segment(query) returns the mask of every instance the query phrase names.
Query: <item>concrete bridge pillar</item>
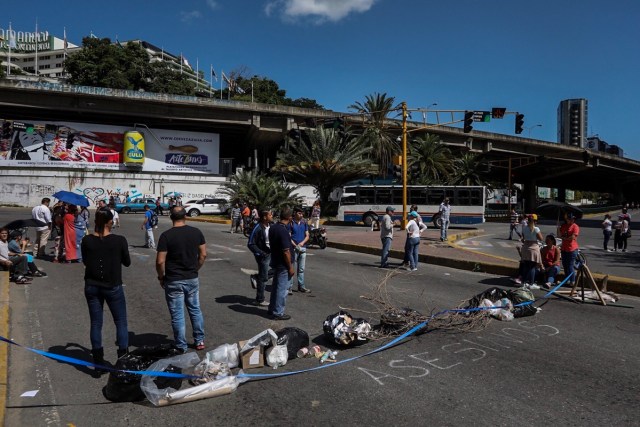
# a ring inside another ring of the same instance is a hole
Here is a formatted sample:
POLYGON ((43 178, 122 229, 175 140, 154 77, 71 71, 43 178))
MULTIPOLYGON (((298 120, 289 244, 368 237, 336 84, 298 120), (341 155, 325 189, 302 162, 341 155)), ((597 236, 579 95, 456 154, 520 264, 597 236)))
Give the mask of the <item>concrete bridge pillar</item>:
POLYGON ((562 187, 557 189, 557 201, 561 202, 566 203, 566 188, 562 187))
POLYGON ((535 180, 528 180, 523 183, 523 194, 524 208, 524 212, 530 213, 534 211, 536 207, 537 195, 537 188, 535 180))

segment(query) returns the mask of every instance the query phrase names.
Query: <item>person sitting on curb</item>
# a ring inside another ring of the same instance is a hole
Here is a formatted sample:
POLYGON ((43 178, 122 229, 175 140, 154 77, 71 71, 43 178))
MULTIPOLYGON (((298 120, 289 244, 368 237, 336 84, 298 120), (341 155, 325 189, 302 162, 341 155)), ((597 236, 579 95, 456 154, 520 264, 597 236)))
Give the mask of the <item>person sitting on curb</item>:
POLYGON ((0 265, 8 269, 13 275, 14 280, 16 284, 27 284, 31 283, 31 279, 25 276, 28 270, 27 255, 20 255, 10 252, 8 247, 9 233, 8 228, 0 228, 0 265))
POLYGON ((560 273, 561 257, 561 253, 560 249, 556 244, 556 240, 554 234, 550 234, 545 237, 545 247, 541 249, 542 262, 545 284, 541 286, 546 290, 550 290, 555 284, 555 277, 560 273))
POLYGON ((22 233, 18 230, 14 230, 10 235, 11 239, 8 243, 9 252, 14 253, 18 255, 27 255, 27 264, 28 268, 27 275, 34 277, 45 277, 48 275, 44 272, 39 270, 33 260, 33 256, 31 254, 27 254, 26 250, 29 243, 29 238, 23 238, 22 233))

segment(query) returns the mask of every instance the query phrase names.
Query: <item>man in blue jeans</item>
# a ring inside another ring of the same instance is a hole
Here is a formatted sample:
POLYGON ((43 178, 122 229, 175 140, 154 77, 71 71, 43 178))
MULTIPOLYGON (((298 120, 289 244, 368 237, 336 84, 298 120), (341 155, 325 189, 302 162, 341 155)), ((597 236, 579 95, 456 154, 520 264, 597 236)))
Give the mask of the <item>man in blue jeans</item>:
POLYGON ((287 206, 281 210, 279 222, 271 226, 269 230, 269 239, 271 251, 271 258, 270 265, 274 271, 270 301, 268 312, 273 320, 288 320, 292 317, 284 313, 290 278, 294 276, 294 270, 292 260, 292 247, 291 236, 289 230, 289 224, 291 220, 291 211, 287 206))
POLYGON ((258 274, 251 276, 252 287, 257 290, 256 299, 253 305, 262 306, 267 306, 270 304, 265 301, 265 290, 269 275, 269 266, 271 258, 271 253, 268 233, 273 219, 272 211, 268 210, 263 210, 260 215, 260 222, 254 228, 249 238, 248 247, 253 253, 258 265, 258 274))
POLYGON ((172 208, 170 216, 174 226, 163 233, 159 238, 156 261, 156 268, 160 285, 165 291, 165 296, 170 314, 176 349, 181 353, 185 353, 187 349, 186 330, 183 305, 186 304, 193 331, 194 347, 198 350, 204 350, 204 322, 199 302, 199 285, 198 272, 206 260, 206 249, 205 238, 199 229, 186 225, 186 210, 181 206, 172 208))
MULTIPOLYGON (((305 286, 304 279, 304 273, 306 261, 306 257, 307 243, 309 239, 309 227, 304 217, 304 213, 302 209, 298 207, 294 208, 292 221, 289 224, 289 229, 291 236, 291 241, 293 248, 293 263, 295 266, 297 285, 298 292, 305 293, 309 293, 312 291, 305 286)), ((290 277, 288 291, 289 295, 292 295, 293 278, 290 277)))
POLYGON ((381 239, 382 245, 382 250, 380 268, 385 268, 389 267, 388 262, 389 253, 393 238, 393 221, 391 216, 396 209, 391 206, 387 206, 385 215, 384 215, 381 223, 380 224, 381 239))
POLYGON ((150 205, 145 205, 144 210, 145 212, 143 224, 142 223, 141 228, 145 230, 145 243, 144 248, 155 248, 155 243, 154 239, 153 230, 152 219, 153 213, 150 205))

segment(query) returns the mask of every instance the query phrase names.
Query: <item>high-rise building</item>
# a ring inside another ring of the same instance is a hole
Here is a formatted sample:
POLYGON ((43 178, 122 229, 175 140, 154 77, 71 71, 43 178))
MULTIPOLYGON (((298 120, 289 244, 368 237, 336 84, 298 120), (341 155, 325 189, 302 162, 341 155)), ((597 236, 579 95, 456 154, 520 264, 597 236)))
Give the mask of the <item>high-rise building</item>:
POLYGON ((588 103, 587 99, 581 98, 579 99, 570 99, 561 101, 558 107, 558 143, 564 145, 568 145, 581 148, 587 148, 588 103))

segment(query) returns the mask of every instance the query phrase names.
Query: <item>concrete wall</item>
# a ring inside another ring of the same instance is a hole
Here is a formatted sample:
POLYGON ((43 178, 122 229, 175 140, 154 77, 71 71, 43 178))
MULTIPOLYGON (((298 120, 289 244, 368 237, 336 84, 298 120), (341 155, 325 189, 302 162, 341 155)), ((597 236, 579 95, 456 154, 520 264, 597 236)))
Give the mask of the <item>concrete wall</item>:
POLYGON ((49 197, 57 191, 62 190, 72 191, 86 196, 92 201, 92 205, 98 200, 114 196, 120 199, 124 197, 161 196, 174 191, 183 193, 183 201, 216 195, 225 181, 224 177, 167 175, 130 172, 110 172, 50 170, 41 171, 35 170, 21 170, 1 169, 0 174, 0 205, 14 205, 26 207, 38 205, 43 197, 49 197))

